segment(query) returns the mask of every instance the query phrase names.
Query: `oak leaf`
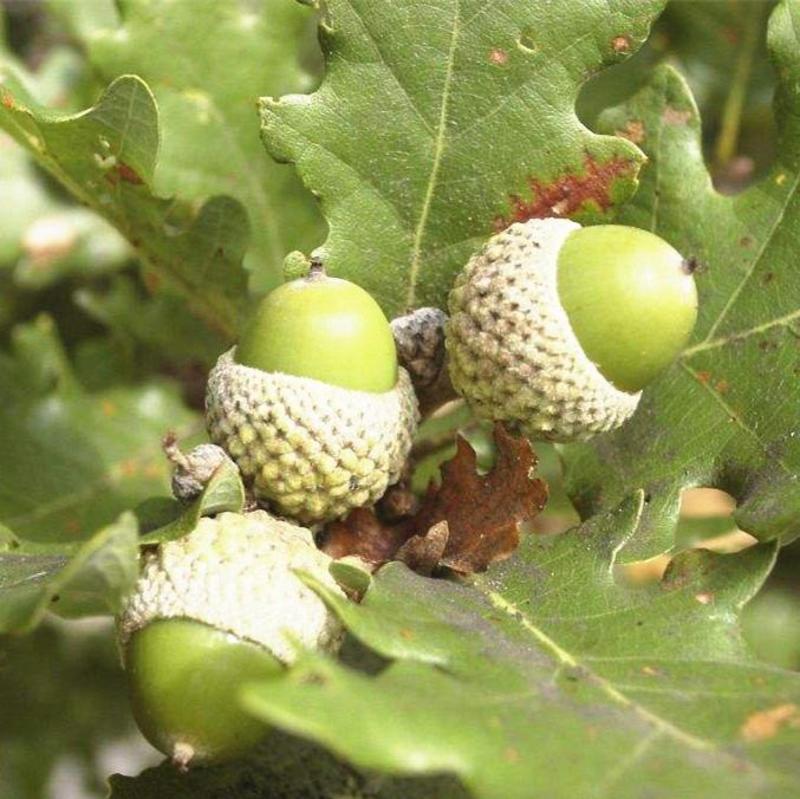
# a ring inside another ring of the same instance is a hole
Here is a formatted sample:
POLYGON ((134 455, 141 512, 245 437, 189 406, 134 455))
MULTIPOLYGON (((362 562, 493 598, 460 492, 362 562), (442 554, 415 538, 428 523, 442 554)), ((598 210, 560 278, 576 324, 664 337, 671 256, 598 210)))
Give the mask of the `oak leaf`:
POLYGON ((484 571, 493 562, 509 557, 519 545, 520 526, 534 518, 544 507, 548 494, 546 483, 533 475, 538 460, 527 439, 513 437, 499 423, 494 429, 497 457, 494 467, 486 474, 478 474, 476 454, 468 442, 459 436, 456 455, 443 466, 441 485, 430 485, 416 513, 392 523, 383 522, 371 509, 357 508, 345 520, 328 525, 322 548, 333 558, 356 555, 376 567, 390 560, 402 560, 419 573, 428 573, 441 566, 463 574, 484 571))

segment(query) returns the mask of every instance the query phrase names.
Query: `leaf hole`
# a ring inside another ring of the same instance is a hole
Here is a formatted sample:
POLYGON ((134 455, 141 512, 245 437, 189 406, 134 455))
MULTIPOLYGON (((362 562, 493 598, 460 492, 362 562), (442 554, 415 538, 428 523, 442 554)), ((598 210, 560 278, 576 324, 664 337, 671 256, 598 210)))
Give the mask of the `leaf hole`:
MULTIPOLYGON (((723 553, 737 552, 754 544, 756 539, 737 528, 733 515, 737 503, 729 493, 713 487, 691 487, 681 493, 679 517, 675 533, 675 547, 671 554, 665 553, 643 561, 614 565, 614 577, 620 584, 633 587, 650 585, 661 580, 673 556, 679 552, 697 548, 701 548, 723 553)), ((654 498, 649 492, 645 497, 645 502, 652 502, 654 498)))

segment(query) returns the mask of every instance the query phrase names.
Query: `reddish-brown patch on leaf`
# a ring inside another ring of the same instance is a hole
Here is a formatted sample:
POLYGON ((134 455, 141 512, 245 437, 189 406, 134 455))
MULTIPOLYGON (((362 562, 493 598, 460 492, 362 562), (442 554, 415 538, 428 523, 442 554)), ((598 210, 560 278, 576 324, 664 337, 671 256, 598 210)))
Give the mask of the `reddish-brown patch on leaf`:
POLYGON ((10 94, 6 92, 2 92, 1 99, 2 105, 9 110, 13 110, 15 107, 14 99, 10 94))
POLYGON ((643 120, 628 120, 624 127, 615 131, 615 135, 619 137, 624 138, 636 144, 641 144, 645 139, 645 126, 643 120))
POLYGON ((740 727, 740 735, 745 741, 752 742, 764 741, 775 737, 782 728, 789 727, 796 729, 800 728, 800 709, 796 704, 786 703, 751 714, 740 727))
POLYGON ((718 381, 715 385, 715 389, 718 393, 723 394, 727 393, 729 389, 729 382, 723 379, 718 381))
POLYGON ((142 185, 144 182, 138 173, 129 165, 119 160, 107 173, 105 179, 113 185, 117 185, 120 181, 136 185, 142 185))
POLYGON ((151 294, 157 293, 161 287, 162 281, 159 275, 152 271, 146 271, 143 275, 143 281, 146 287, 151 294))
POLYGON ((700 371, 696 373, 696 378, 701 384, 706 385, 710 381, 711 377, 711 373, 707 371, 700 371))
POLYGON ((721 33, 724 39, 730 44, 734 46, 738 45, 740 40, 739 32, 733 27, 728 26, 722 29, 721 33))
POLYGON ((685 125, 692 117, 692 112, 688 110, 681 110, 670 106, 666 106, 662 114, 662 119, 666 124, 675 125, 685 125))
POLYGON ((616 53, 626 53, 630 52, 632 46, 630 37, 626 35, 617 35, 611 41, 611 46, 616 53))
POLYGON ((493 48, 490 52, 489 59, 492 64, 499 66, 504 66, 508 61, 508 54, 505 50, 498 48, 493 48))
POLYGON ((604 212, 612 206, 611 187, 615 181, 634 172, 634 164, 623 158, 616 158, 600 163, 587 154, 584 159, 584 172, 580 174, 565 174, 550 182, 545 182, 531 176, 528 181, 532 197, 526 200, 517 194, 510 194, 511 213, 494 219, 495 230, 503 230, 514 222, 524 222, 530 219, 558 216, 570 216, 589 203, 594 203, 604 212))
POLYGON ((416 514, 391 523, 381 521, 370 509, 356 508, 343 522, 335 522, 327 527, 322 546, 323 551, 335 558, 354 555, 377 567, 388 560, 399 559, 421 573, 429 573, 441 565, 459 573, 483 572, 493 562, 509 557, 518 546, 520 525, 531 520, 544 508, 548 493, 546 484, 532 475, 538 460, 527 439, 510 436, 499 423, 493 431, 498 454, 495 465, 488 474, 478 475, 476 453, 465 439, 458 438, 456 455, 442 468, 442 480, 439 486, 431 485, 416 514))

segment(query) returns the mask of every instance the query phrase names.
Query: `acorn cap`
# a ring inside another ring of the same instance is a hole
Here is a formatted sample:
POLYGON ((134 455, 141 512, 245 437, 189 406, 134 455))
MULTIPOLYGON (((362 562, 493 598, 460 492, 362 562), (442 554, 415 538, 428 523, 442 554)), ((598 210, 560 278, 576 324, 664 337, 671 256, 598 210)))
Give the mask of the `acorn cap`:
POLYGON ((581 226, 567 219, 537 219, 515 224, 489 240, 458 277, 449 298, 450 318, 447 328, 447 346, 452 384, 479 416, 509 423, 531 437, 560 441, 583 439, 618 427, 634 413, 641 394, 621 391, 610 383, 584 353, 559 298, 557 286, 558 254, 567 236, 581 226))
POLYGON ((258 500, 269 504, 275 511, 304 523, 318 523, 340 518, 356 507, 372 504, 399 478, 410 450, 419 415, 413 387, 406 371, 399 367, 396 388, 384 393, 363 392, 334 386, 310 378, 267 372, 235 362, 235 347, 221 356, 209 376, 206 398, 206 422, 211 439, 232 457, 258 500))
POLYGON ((307 571, 331 590, 342 593, 328 571, 329 557, 317 549, 310 530, 277 519, 260 510, 245 514, 223 513, 215 518, 203 517, 192 533, 180 539, 161 544, 155 552, 146 555, 141 577, 118 619, 119 640, 123 649, 136 631, 159 619, 181 618, 195 620, 261 646, 283 663, 290 664, 295 660, 299 647, 336 651, 343 635, 342 625, 319 597, 299 579, 294 570, 307 571))
POLYGON ((436 381, 443 367, 445 352, 444 333, 447 316, 442 310, 432 307, 423 307, 396 318, 390 323, 400 364, 408 371, 416 389, 428 387, 436 381))
POLYGON ((164 446, 167 456, 173 464, 173 471, 171 483, 172 492, 175 498, 185 503, 191 502, 200 495, 218 468, 226 461, 230 462, 230 458, 221 447, 213 444, 202 444, 195 447, 186 454, 182 453, 175 441, 168 441, 164 446))

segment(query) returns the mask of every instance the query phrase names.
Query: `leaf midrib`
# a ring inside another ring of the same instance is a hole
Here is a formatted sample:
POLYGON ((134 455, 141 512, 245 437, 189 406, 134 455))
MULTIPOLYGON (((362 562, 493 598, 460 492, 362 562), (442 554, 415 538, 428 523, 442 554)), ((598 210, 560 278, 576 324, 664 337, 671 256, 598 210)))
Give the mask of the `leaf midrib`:
POLYGON ((648 724, 678 743, 693 750, 707 752, 711 751, 728 758, 737 763, 741 761, 723 750, 713 742, 699 737, 687 732, 643 706, 626 695, 605 678, 598 674, 562 647, 534 623, 523 610, 479 579, 475 583, 493 606, 518 622, 534 637, 541 647, 554 657, 560 665, 580 669, 591 683, 616 705, 620 706, 633 713, 648 724))
POLYGON ((455 0, 454 8, 455 12, 443 86, 439 117, 437 126, 432 165, 425 196, 414 235, 409 277, 409 285, 405 304, 407 308, 413 308, 415 304, 417 286, 421 265, 422 244, 427 227, 427 222, 435 191, 442 159, 446 144, 445 136, 457 42, 460 32, 460 0, 455 0))

